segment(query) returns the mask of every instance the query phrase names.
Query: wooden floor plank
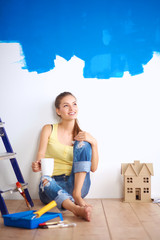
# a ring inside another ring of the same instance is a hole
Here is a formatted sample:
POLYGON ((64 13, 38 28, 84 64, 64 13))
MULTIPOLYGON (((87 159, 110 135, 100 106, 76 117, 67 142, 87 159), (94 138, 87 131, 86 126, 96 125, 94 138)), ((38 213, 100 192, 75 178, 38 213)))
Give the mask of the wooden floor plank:
POLYGON ((5 227, 4 225, 0 227, 1 228, 0 231, 0 239, 3 240, 8 240, 12 239, 17 240, 22 240, 22 239, 26 240, 30 239, 28 240, 33 240, 35 236, 37 229, 30 230, 26 229, 17 228, 9 227, 5 227))
MULTIPOLYGON (((93 206, 92 220, 89 222, 85 221, 82 219, 74 216, 71 212, 67 211, 62 212, 65 221, 71 222, 75 222, 78 226, 72 228, 50 229, 25 229, 8 227, 4 226, 2 217, 0 217, 0 239, 5 240, 15 239, 18 240, 24 239, 25 240, 40 240, 44 239, 53 240, 110 240, 125 240, 132 239, 146 240, 150 239, 155 240, 160 240, 160 232, 159 228, 160 218, 160 205, 151 203, 124 203, 118 199, 87 199, 86 201, 93 206)), ((24 200, 6 200, 7 206, 9 213, 19 212, 28 210, 24 200)), ((35 205, 33 209, 38 210, 44 206, 39 200, 33 200, 35 205)), ((60 212, 56 207, 49 211, 60 212)))
POLYGON ((111 236, 113 240, 124 240, 133 239, 146 240, 150 239, 139 220, 130 205, 131 204, 125 203, 117 199, 108 199, 103 201, 104 210, 105 212, 109 227, 111 236))
POLYGON ((146 231, 150 237, 150 239, 157 240, 159 240, 160 238, 160 226, 159 228, 160 220, 160 208, 157 204, 151 203, 141 203, 135 204, 137 203, 131 203, 131 205, 136 214, 144 227, 146 231))
MULTIPOLYGON (((24 207, 25 205, 26 207, 25 202, 24 200, 17 200, 19 201, 13 200, 5 200, 5 203, 7 207, 8 211, 10 214, 13 213, 17 212, 17 209, 22 207, 20 206, 24 204, 24 207)), ((27 207, 24 208, 27 210, 27 207)))
POLYGON ((97 199, 93 199, 87 201, 89 204, 93 206, 91 222, 87 222, 81 219, 77 222, 77 226, 78 227, 74 228, 73 235, 73 239, 78 240, 110 240, 109 231, 106 221, 102 204, 102 201, 97 199))
POLYGON ((73 238, 72 239, 73 233, 73 229, 71 228, 60 228, 58 229, 38 229, 35 236, 34 240, 40 240, 44 239, 51 240, 72 240, 73 238))

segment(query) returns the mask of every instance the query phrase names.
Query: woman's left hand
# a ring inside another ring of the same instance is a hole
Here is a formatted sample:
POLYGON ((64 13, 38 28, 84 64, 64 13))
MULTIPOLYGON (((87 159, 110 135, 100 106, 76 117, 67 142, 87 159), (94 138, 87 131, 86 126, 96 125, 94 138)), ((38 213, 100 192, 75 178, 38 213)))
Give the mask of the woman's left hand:
POLYGON ((88 133, 84 131, 80 132, 79 132, 77 136, 75 136, 74 140, 81 141, 86 141, 90 143, 92 145, 96 144, 96 139, 95 139, 88 133))

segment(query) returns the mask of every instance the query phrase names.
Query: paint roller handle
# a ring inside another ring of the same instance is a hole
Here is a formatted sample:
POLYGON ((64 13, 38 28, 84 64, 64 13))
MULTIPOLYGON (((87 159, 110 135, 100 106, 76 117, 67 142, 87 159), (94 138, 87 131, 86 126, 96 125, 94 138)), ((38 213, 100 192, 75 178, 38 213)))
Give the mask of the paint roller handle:
POLYGON ((49 210, 55 207, 56 206, 57 206, 56 202, 54 200, 52 201, 48 204, 39 210, 33 213, 36 214, 36 217, 39 217, 45 213, 49 210))

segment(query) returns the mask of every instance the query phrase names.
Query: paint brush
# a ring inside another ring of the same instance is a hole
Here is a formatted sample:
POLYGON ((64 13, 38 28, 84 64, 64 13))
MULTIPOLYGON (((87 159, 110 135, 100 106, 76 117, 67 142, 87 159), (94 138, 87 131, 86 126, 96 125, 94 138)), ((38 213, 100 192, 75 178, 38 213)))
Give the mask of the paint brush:
POLYGON ((25 200, 26 204, 29 209, 31 208, 30 204, 27 199, 25 192, 20 182, 17 182, 16 185, 17 189, 21 195, 22 195, 25 200))
POLYGON ((59 221, 55 222, 48 222, 40 223, 39 226, 41 227, 42 226, 55 225, 61 224, 64 223, 66 224, 67 222, 62 221, 59 221))
POLYGON ((56 228, 62 228, 71 227, 75 227, 76 225, 76 223, 72 223, 68 224, 60 223, 61 224, 58 224, 54 225, 56 224, 50 225, 43 225, 39 224, 39 228, 45 229, 56 228))

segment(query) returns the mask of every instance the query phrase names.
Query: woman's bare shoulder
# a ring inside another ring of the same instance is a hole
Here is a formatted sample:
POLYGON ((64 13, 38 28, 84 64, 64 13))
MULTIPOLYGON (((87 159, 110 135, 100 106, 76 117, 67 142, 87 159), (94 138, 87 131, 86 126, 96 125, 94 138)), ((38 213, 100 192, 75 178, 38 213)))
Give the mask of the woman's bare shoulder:
POLYGON ((47 124, 43 126, 42 129, 42 133, 50 135, 52 130, 52 124, 47 124))

